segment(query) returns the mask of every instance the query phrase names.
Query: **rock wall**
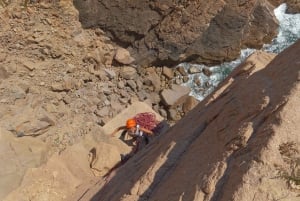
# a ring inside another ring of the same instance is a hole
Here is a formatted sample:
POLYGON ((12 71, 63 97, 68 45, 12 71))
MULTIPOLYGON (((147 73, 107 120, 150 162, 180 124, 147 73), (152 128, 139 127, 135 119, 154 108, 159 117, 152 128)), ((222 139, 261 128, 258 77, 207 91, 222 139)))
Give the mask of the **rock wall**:
POLYGON ((299 138, 300 102, 300 90, 299 80, 300 62, 298 54, 300 50, 300 41, 299 41, 276 57, 267 53, 259 52, 255 53, 246 61, 233 71, 231 75, 221 84, 216 92, 202 102, 175 125, 163 136, 126 163, 105 186, 100 189, 96 185, 81 200, 121 201, 144 200, 213 200, 224 201, 233 200, 237 201, 264 200, 291 200, 295 201, 299 199, 299 184, 296 180, 299 176, 299 167, 298 163, 300 142, 299 138))
MULTIPOLYGON (((120 159, 119 153, 125 153, 130 149, 117 139, 113 139, 103 134, 101 128, 135 101, 142 101, 165 118, 174 123, 191 110, 199 102, 192 97, 187 97, 189 89, 178 86, 189 79, 183 68, 172 69, 166 67, 160 68, 156 67, 138 68, 130 64, 133 60, 126 50, 114 45, 100 28, 83 30, 78 20, 78 13, 71 0, 55 1, 41 0, 29 2, 26 9, 21 1, 6 1, 5 5, 0 4, 0 120, 1 166, 0 197, 1 201, 9 192, 16 190, 6 198, 12 200, 52 200, 66 200, 70 194, 77 195, 90 189, 86 195, 94 196, 103 184, 91 171, 88 162, 88 149, 85 145, 98 142, 98 151, 110 150, 111 154, 104 164, 98 161, 97 166, 104 169, 103 174, 113 164, 120 159), (77 142, 97 136, 84 145, 78 145, 77 142), (97 184, 99 188, 91 187, 90 183, 97 184), (84 189, 75 193, 74 189, 84 189)), ((148 182, 138 182, 128 199, 138 199, 148 187, 156 173, 160 177, 176 159, 176 154, 180 154, 187 146, 178 142, 189 143, 189 134, 181 141, 167 134, 166 139, 175 139, 180 149, 171 149, 176 145, 163 139, 152 142, 154 150, 160 149, 159 153, 163 160, 156 159, 154 155, 148 157, 148 150, 138 162, 134 158, 135 167, 143 167, 144 172, 157 160, 158 162, 143 180, 148 182), (164 159, 174 158, 164 165, 164 159), (168 156, 168 150, 160 152, 169 148, 172 154, 168 156)), ((248 75, 253 66, 253 61, 245 64, 241 71, 237 71, 236 78, 248 75)), ((192 129, 206 121, 202 119, 194 125, 180 123, 178 131, 192 129)), ((288 147, 295 151, 293 143, 289 142, 280 147, 285 157, 292 154, 284 150, 288 147)), ((197 2, 189 1, 175 9, 170 14, 179 12, 197 2)), ((207 100, 213 101, 233 80, 229 79, 227 84, 207 100)), ((171 33, 173 38, 179 37, 172 31, 180 28, 165 30, 165 24, 160 31, 171 33)), ((169 11, 164 5, 154 4, 154 8, 161 7, 159 13, 169 11)), ((132 181, 139 177, 133 176, 129 181, 126 177, 124 186, 132 185, 132 181)), ((203 4, 203 8, 210 8, 207 12, 216 12, 212 5, 203 4)), ((217 1, 216 7, 226 6, 225 2, 217 1)), ((283 171, 282 178, 289 178, 290 173, 283 171)), ((265 60, 259 57, 259 61, 270 60, 272 56, 265 56, 265 60)), ((177 21, 176 18, 166 18, 167 22, 177 21)), ((134 175, 130 169, 128 176, 134 175)), ((213 13, 209 19, 215 19, 213 13)), ((121 186, 122 192, 128 193, 121 186)), ((296 109, 292 115, 297 116, 296 109)), ((288 132, 299 129, 295 127, 288 132)), ((128 165, 136 172, 134 166, 128 165)), ((116 173, 119 179, 119 172, 115 172, 111 176, 116 173)), ((254 65, 258 66, 257 58, 254 65)), ((187 23, 192 30, 192 24, 187 23)), ((210 70, 205 69, 208 75, 210 70)), ((293 77, 285 79, 290 81, 293 77)), ((289 120, 293 126, 294 121, 289 120)), ((182 190, 177 186, 178 192, 182 190)))
POLYGON ((168 0, 158 1, 140 0, 136 1, 104 0, 100 1, 94 0, 75 0, 74 4, 79 11, 80 21, 85 28, 99 27, 109 34, 112 40, 130 51, 135 60, 136 64, 145 66, 149 65, 164 66, 162 65, 172 66, 186 61, 191 62, 210 64, 214 64, 235 59, 239 56, 241 48, 249 47, 256 48, 261 47, 263 44, 268 43, 276 36, 278 24, 273 12, 274 7, 267 1, 263 0, 239 1, 174 1, 168 0))

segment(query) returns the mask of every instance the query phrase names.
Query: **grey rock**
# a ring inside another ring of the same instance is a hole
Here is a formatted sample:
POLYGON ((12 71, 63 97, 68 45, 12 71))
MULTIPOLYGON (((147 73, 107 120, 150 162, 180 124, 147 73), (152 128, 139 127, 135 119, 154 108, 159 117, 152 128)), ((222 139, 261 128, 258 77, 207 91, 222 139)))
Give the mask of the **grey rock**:
POLYGON ((169 107, 174 107, 178 105, 183 103, 188 96, 188 95, 190 92, 190 88, 185 86, 176 85, 172 85, 172 88, 170 89, 164 89, 161 93, 162 99, 166 106, 169 107))
POLYGON ((122 80, 118 82, 117 85, 119 89, 123 89, 125 86, 125 84, 122 80))
POLYGON ((194 66, 193 65, 189 67, 191 68, 188 69, 188 71, 190 74, 194 74, 202 72, 200 67, 194 66))
POLYGON ((129 80, 125 83, 134 91, 136 91, 137 87, 137 85, 135 81, 133 80, 129 80))
POLYGON ((136 79, 138 75, 137 76, 137 72, 135 68, 131 67, 123 67, 120 71, 120 76, 125 79, 128 80, 132 79, 136 79))
POLYGON ((116 77, 116 75, 115 71, 108 69, 104 69, 104 70, 109 78, 112 79, 116 77))

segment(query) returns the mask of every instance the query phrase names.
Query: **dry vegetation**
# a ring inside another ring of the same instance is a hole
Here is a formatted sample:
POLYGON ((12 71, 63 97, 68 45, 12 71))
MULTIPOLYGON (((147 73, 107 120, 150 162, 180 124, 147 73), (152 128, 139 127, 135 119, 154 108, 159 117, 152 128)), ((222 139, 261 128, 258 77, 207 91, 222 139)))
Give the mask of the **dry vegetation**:
POLYGON ((279 176, 287 180, 288 185, 293 189, 299 189, 300 191, 300 163, 299 150, 297 146, 296 148, 296 143, 292 142, 287 142, 280 145, 279 148, 280 153, 282 156, 287 165, 287 167, 278 167, 279 172, 279 176))

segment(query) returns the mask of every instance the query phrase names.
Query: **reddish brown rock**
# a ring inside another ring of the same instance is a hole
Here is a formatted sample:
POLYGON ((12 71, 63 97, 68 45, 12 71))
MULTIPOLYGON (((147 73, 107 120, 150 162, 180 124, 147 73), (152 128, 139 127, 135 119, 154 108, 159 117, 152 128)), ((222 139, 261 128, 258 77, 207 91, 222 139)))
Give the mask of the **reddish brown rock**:
POLYGON ((114 57, 115 60, 120 63, 123 64, 127 65, 132 63, 134 60, 130 55, 130 54, 126 49, 122 48, 118 48, 116 51, 116 53, 114 57))
POLYGON ((270 3, 277 7, 278 6, 283 3, 286 3, 287 4, 287 8, 286 12, 289 13, 293 14, 298 13, 300 12, 300 2, 297 0, 269 0, 270 3))
POLYGON ((165 65, 170 66, 175 65, 182 62, 189 61, 200 63, 213 64, 235 59, 239 56, 241 48, 250 47, 260 48, 263 44, 268 43, 276 36, 278 24, 273 12, 274 7, 267 0, 235 1, 182 1, 176 2, 168 0, 153 1, 147 0, 131 1, 107 0, 101 1, 93 0, 89 1, 75 0, 74 3, 80 14, 80 20, 84 27, 99 27, 105 31, 116 42, 129 50, 136 61, 136 64, 147 66, 152 65, 161 66, 165 65))
POLYGON ((288 5, 287 9, 287 13, 296 14, 296 13, 300 13, 300 2, 297 0, 289 0, 288 2, 287 0, 287 5, 288 5))
POLYGON ((298 54, 300 50, 300 40, 298 42, 279 55, 271 62, 273 56, 265 53, 257 53, 251 56, 251 60, 240 65, 219 87, 216 92, 204 100, 174 126, 148 149, 142 151, 120 168, 102 189, 96 186, 84 195, 83 199, 108 201, 151 200, 214 200, 223 201, 274 200, 284 198, 294 201, 298 200, 299 185, 295 183, 295 176, 293 172, 298 171, 296 166, 299 155, 300 140, 299 142, 300 118, 299 111, 300 91, 299 78, 300 62, 298 54), (258 61, 257 66, 253 59, 258 61))

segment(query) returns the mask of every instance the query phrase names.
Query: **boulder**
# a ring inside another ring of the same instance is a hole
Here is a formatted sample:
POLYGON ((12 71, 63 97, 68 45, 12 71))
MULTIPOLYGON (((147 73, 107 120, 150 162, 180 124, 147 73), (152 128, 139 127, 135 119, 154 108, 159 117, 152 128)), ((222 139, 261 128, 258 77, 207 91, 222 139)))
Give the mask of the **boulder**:
POLYGON ((188 96, 186 100, 183 104, 182 108, 184 113, 186 114, 196 106, 200 101, 195 98, 192 96, 188 96))
POLYGON ((0 182, 0 198, 2 201, 4 197, 12 191, 19 186, 25 174, 28 169, 38 167, 47 160, 47 156, 48 148, 46 144, 39 140, 34 138, 18 138, 14 137, 11 133, 0 127, 0 163, 2 164, 0 167, 0 173, 1 177, 0 182))
POLYGON ((161 92, 161 96, 164 103, 167 107, 176 107, 176 106, 181 104, 184 103, 190 92, 190 88, 185 86, 177 85, 172 85, 171 89, 165 89, 161 92))
POLYGON ((153 87, 153 89, 156 93, 157 92, 161 89, 161 85, 162 85, 160 77, 156 71, 155 68, 147 68, 147 72, 145 77, 143 81, 145 85, 153 87))
POLYGON ((162 72, 164 76, 168 79, 172 79, 174 76, 174 70, 172 68, 164 67, 163 66, 163 71, 162 72))

